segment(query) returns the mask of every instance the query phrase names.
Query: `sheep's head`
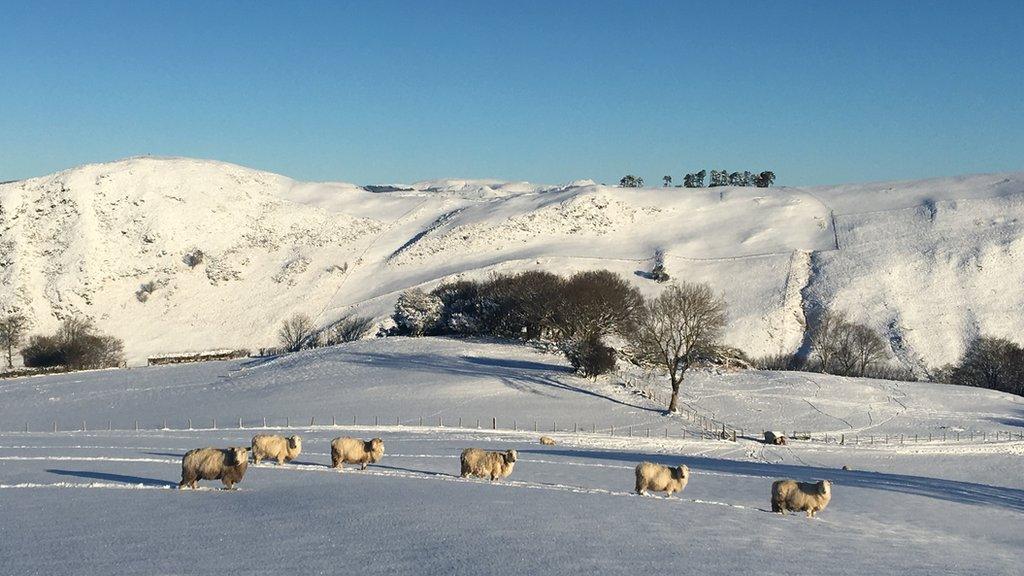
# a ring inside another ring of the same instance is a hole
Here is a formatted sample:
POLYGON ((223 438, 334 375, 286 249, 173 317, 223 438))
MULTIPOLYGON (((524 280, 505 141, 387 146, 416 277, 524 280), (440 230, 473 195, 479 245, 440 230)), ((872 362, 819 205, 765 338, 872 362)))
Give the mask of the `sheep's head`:
POLYGON ((681 465, 677 467, 679 474, 680 479, 688 479, 690 473, 689 468, 685 465, 681 465))
POLYGON ((505 454, 505 459, 507 463, 513 463, 517 461, 518 455, 516 450, 508 450, 505 454))
POLYGON ((231 465, 238 465, 248 461, 248 453, 250 449, 247 447, 233 447, 229 449, 233 456, 234 460, 231 465))
POLYGON ((374 438, 369 442, 370 446, 370 451, 374 456, 378 458, 384 454, 384 441, 380 438, 374 438))
POLYGON ((818 490, 819 494, 826 495, 830 495, 831 491, 831 482, 828 480, 822 480, 818 482, 818 490))
POLYGON ((301 450, 302 441, 301 437, 297 435, 293 435, 287 439, 288 441, 288 445, 289 449, 296 449, 301 450))

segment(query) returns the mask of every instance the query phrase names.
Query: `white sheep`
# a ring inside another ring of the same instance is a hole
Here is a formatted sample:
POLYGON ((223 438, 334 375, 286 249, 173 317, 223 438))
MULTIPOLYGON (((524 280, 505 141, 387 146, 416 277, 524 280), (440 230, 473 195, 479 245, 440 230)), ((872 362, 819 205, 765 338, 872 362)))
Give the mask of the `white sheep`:
POLYGON ((302 450, 302 440, 300 436, 294 435, 287 438, 281 436, 260 434, 253 437, 251 443, 252 454, 255 464, 260 464, 262 459, 276 460, 279 466, 298 457, 302 450))
POLYGON ((781 445, 787 445, 787 438, 782 432, 766 431, 764 433, 764 441, 766 444, 781 445))
POLYGON ((179 484, 179 488, 189 487, 195 490, 198 480, 221 480, 227 490, 232 490, 234 485, 242 480, 247 469, 249 447, 234 447, 222 449, 208 447, 190 450, 182 457, 182 478, 179 484))
POLYGON ((773 512, 785 514, 789 511, 806 511, 808 518, 812 518, 829 504, 831 497, 831 482, 827 480, 822 480, 816 483, 800 482, 790 479, 773 481, 771 503, 773 512))
POLYGON ((367 441, 349 437, 340 437, 334 439, 331 444, 332 458, 332 468, 343 469, 343 463, 361 464, 361 470, 365 470, 369 463, 378 463, 384 455, 384 442, 380 437, 367 441))
POLYGON ((541 437, 540 437, 539 441, 541 445, 551 446, 556 445, 556 441, 553 439, 547 436, 543 436, 541 437))
POLYGON ((635 487, 637 494, 646 495, 648 490, 667 492, 665 497, 669 497, 674 493, 683 491, 687 484, 690 477, 690 473, 688 467, 684 465, 673 467, 647 462, 642 462, 636 466, 635 471, 636 482, 635 487))
POLYGON ((492 480, 501 479, 509 476, 512 472, 518 457, 517 450, 509 450, 504 452, 492 451, 487 451, 477 448, 467 448, 461 452, 461 476, 465 478, 471 476, 475 476, 492 480))

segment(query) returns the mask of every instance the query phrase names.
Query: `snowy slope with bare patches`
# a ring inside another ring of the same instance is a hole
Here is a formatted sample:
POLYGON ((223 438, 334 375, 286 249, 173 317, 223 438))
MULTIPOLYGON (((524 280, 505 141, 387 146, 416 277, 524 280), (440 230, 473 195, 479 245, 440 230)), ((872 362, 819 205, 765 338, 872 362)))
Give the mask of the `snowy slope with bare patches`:
POLYGON ((400 291, 454 277, 483 277, 491 272, 543 268, 562 273, 605 267, 625 275, 646 293, 655 294, 660 286, 636 274, 650 270, 656 249, 662 251, 671 277, 710 282, 731 304, 727 341, 754 355, 794 351, 801 346, 806 315, 827 306, 841 309, 883 331, 900 361, 919 370, 954 360, 971 338, 980 333, 1013 338, 1024 329, 1024 293, 1017 289, 1024 279, 1024 174, 988 175, 920 181, 810 188, 623 189, 579 181, 561 187, 485 180, 446 179, 391 186, 384 193, 345 183, 306 183, 229 164, 187 159, 137 158, 73 169, 50 176, 0 185, 0 309, 26 311, 38 331, 51 330, 63 316, 78 314, 94 317, 102 328, 123 338, 133 364, 159 353, 273 345, 280 320, 296 312, 307 312, 323 326, 350 312, 386 316, 400 291), (197 248, 205 261, 191 269, 181 258, 197 248), (140 286, 153 281, 156 289, 144 302, 135 296, 140 286))

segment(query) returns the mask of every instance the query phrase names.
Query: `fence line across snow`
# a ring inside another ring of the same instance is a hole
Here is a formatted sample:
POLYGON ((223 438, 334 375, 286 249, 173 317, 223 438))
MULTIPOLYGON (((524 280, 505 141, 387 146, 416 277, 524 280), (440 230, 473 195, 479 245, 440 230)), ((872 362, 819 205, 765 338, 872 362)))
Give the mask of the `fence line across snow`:
MULTIPOLYGON (((463 430, 481 430, 570 434, 592 436, 689 439, 749 440, 762 441, 764 432, 747 435, 743 429, 734 429, 693 412, 683 412, 682 416, 701 427, 696 430, 689 430, 675 422, 669 426, 644 424, 598 426, 597 422, 555 421, 528 420, 489 418, 446 418, 439 416, 389 419, 376 416, 360 420, 356 415, 341 425, 337 417, 319 421, 315 417, 293 421, 291 417, 246 419, 240 417, 228 420, 184 418, 177 421, 165 419, 147 425, 137 418, 116 427, 113 420, 104 420, 91 424, 86 420, 63 423, 53 419, 47 426, 31 426, 29 422, 11 432, 25 432, 152 431, 281 430, 321 428, 367 428, 394 427, 463 430)), ((788 438, 792 441, 856 446, 1015 441, 1024 441, 1024 431, 998 430, 994 431, 949 430, 943 432, 883 434, 818 433, 795 431, 788 438)))

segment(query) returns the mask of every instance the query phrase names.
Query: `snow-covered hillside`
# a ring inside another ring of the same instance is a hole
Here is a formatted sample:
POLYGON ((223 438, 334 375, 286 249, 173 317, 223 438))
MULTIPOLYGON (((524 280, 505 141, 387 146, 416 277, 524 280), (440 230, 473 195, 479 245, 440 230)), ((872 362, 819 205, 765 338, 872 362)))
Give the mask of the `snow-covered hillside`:
POLYGON ((650 270, 655 250, 663 250, 670 276, 709 282, 730 301, 729 342, 754 355, 796 350, 802 342, 804 313, 826 306, 839 308, 885 332, 899 358, 915 369, 953 361, 970 337, 983 333, 1013 338, 1024 329, 1024 292, 1017 289, 1024 281, 1024 174, 987 175, 925 181, 814 188, 621 189, 580 181, 561 186, 450 179, 391 186, 391 192, 374 192, 346 183, 306 183, 225 163, 187 159, 135 158, 111 163, 84 166, 45 177, 0 185, 0 309, 26 310, 38 331, 51 330, 61 317, 74 313, 94 317, 101 328, 124 338, 131 363, 140 363, 150 354, 273 345, 280 320, 302 310, 324 325, 350 312, 386 315, 399 291, 457 275, 483 276, 491 271, 542 268, 563 273, 605 267, 627 276, 646 292, 655 293, 659 286, 635 273, 650 270), (192 268, 182 258, 199 249, 204 261, 192 268), (135 294, 148 281, 157 289, 142 302, 135 294))
POLYGON ((329 574, 348 569, 367 574, 571 574, 844 575, 876 574, 1017 575, 1024 542, 1024 480, 1020 473, 1021 399, 989 390, 925 383, 902 383, 785 372, 693 373, 683 389, 686 406, 757 429, 776 426, 816 432, 905 433, 960 429, 1002 431, 1001 439, 836 445, 795 440, 785 447, 698 437, 699 426, 608 380, 591 381, 574 376, 561 356, 507 343, 434 338, 387 338, 306 351, 269 361, 254 359, 0 380, 0 574, 188 574, 214 571, 219 574, 329 574), (251 465, 237 492, 224 492, 208 481, 196 492, 176 490, 183 452, 194 447, 244 445, 263 428, 264 415, 272 433, 302 434, 304 452, 289 465, 251 465), (770 514, 769 495, 773 479, 833 480, 833 500, 817 519, 770 514), (671 499, 634 496, 634 465, 643 460, 688 465, 693 475, 685 490, 671 499), (459 452, 467 446, 519 451, 512 477, 493 483, 459 477, 459 452), (384 438, 384 460, 365 471, 330 469, 330 439, 343 435, 384 438), (533 423, 557 440, 557 446, 539 446, 533 423), (498 418, 498 430, 487 430, 490 416, 498 418))

